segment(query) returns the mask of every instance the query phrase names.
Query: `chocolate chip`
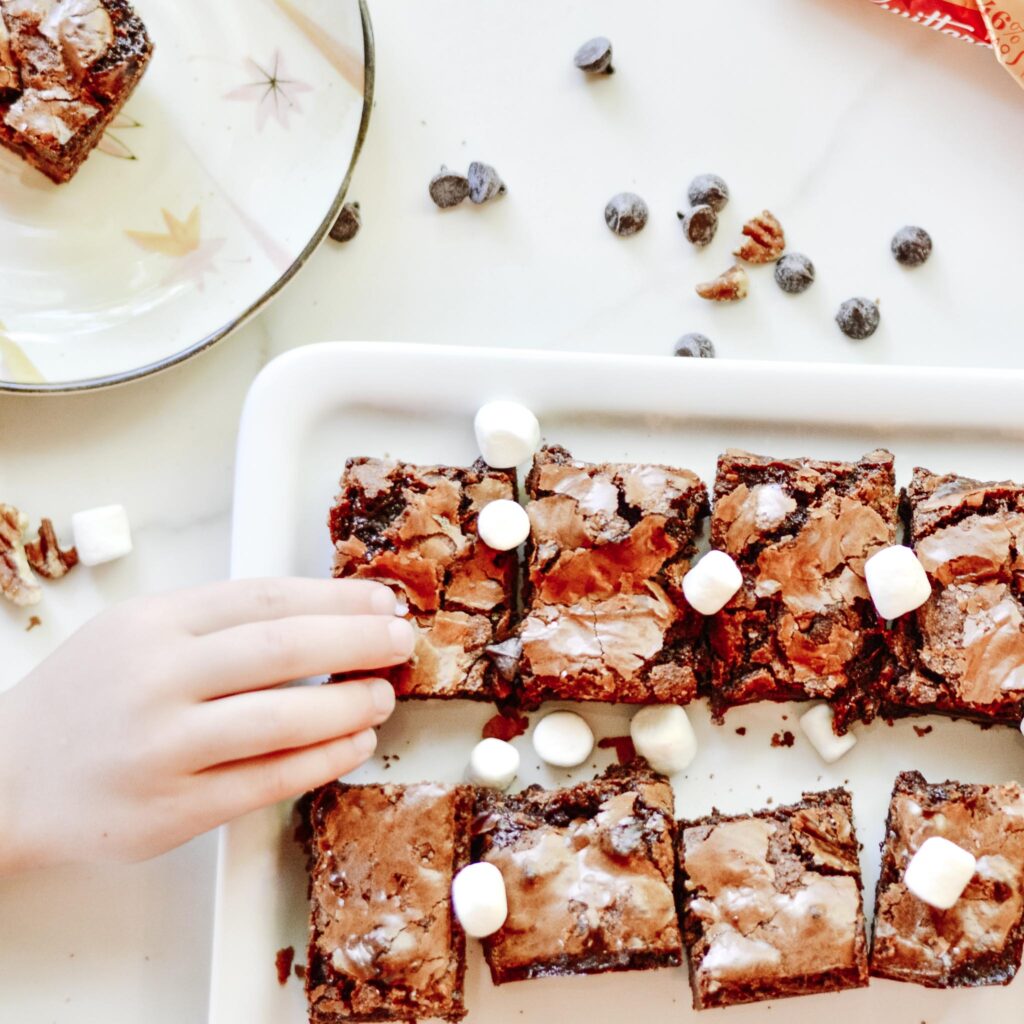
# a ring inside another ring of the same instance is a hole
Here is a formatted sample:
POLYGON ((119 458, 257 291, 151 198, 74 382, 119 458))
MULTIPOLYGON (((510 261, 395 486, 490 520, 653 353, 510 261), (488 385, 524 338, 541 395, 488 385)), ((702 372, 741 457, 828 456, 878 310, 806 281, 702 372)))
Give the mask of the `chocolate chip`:
POLYGON ((481 204, 506 193, 506 187, 494 168, 487 164, 475 161, 470 164, 467 177, 469 189, 469 199, 475 204, 481 204))
POLYGON ((691 243, 698 247, 703 247, 710 243, 714 237, 718 223, 717 214, 714 208, 708 204, 699 204, 686 211, 678 211, 676 216, 680 219, 684 234, 691 243))
POLYGON ((428 190, 431 198, 438 207, 445 209, 453 207, 461 203, 469 194, 469 182, 466 177, 449 170, 446 166, 442 165, 441 170, 431 179, 428 190))
POLYGON ((578 48, 574 56, 574 62, 577 68, 591 74, 612 74, 614 70, 612 66, 612 44, 606 37, 600 36, 588 40, 578 48))
POLYGON ((688 333, 679 338, 675 345, 674 355, 678 357, 714 358, 715 354, 714 346, 710 339, 699 333, 688 333))
POLYGON ((774 273, 775 281, 782 290, 791 294, 803 293, 815 280, 815 271, 814 266, 810 259, 801 253, 786 253, 776 262, 774 273))
POLYGON ((339 242, 348 242, 357 235, 361 227, 360 207, 358 202, 343 204, 338 217, 329 233, 332 240, 339 242))
POLYGON ((878 306, 867 298, 857 297, 846 300, 841 304, 835 318, 837 323, 844 334, 855 340, 863 340, 871 336, 879 326, 880 316, 878 306))
POLYGON ((709 205, 717 212, 722 211, 729 199, 729 191, 728 187, 722 178, 714 174, 707 173, 699 175, 692 180, 688 188, 688 201, 692 206, 701 205, 709 205))
POLYGON ((642 198, 633 193, 624 192, 615 195, 608 201, 604 214, 607 225, 614 233, 620 236, 629 236, 638 232, 646 225, 649 214, 648 207, 642 198))
POLYGON ((902 265, 910 267, 918 266, 926 262, 932 251, 932 239, 926 230, 916 226, 903 226, 893 237, 891 243, 891 250, 896 260, 902 265))

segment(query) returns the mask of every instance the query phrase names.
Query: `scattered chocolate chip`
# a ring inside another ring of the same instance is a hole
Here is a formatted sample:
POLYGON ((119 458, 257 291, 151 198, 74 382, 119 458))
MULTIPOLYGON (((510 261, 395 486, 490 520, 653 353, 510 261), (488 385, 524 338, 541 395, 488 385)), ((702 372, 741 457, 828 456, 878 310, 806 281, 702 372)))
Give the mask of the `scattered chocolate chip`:
POLYGON ((680 219, 685 237, 693 244, 698 247, 704 247, 712 241, 716 232, 718 221, 717 214, 714 208, 708 204, 699 204, 686 211, 678 211, 676 216, 680 219))
POLYGON ((591 39, 582 44, 574 54, 574 63, 577 68, 590 74, 612 74, 614 70, 612 66, 612 44, 606 37, 600 36, 591 39))
POLYGON ((453 207, 461 203, 469 194, 469 183, 466 177, 449 170, 446 166, 442 165, 441 170, 431 179, 428 190, 431 198, 438 207, 445 209, 453 207))
POLYGON ((769 211, 764 210, 761 214, 746 222, 741 230, 746 239, 733 254, 746 262, 757 264, 771 263, 779 259, 785 248, 785 236, 779 221, 769 211))
POLYGON ((512 683, 516 680, 523 649, 522 642, 518 637, 512 637, 499 643, 485 647, 484 653, 491 661, 502 680, 508 683, 512 683))
POLYGON ((280 985, 284 986, 291 974, 293 960, 295 952, 294 947, 290 946, 278 950, 275 956, 275 964, 277 979, 280 985))
POLYGON ((604 213, 606 222, 611 231, 620 236, 630 236, 643 229, 647 222, 649 214, 648 208, 643 199, 634 193, 623 192, 615 195, 608 201, 604 213))
POLYGON ((490 165, 475 161, 470 164, 467 177, 469 188, 469 197, 472 203, 481 204, 506 193, 506 186, 494 168, 490 165))
POLYGON ((343 204, 338 217, 329 233, 330 239, 342 243, 352 240, 358 233, 361 227, 360 205, 357 201, 343 204))
POLYGON ((879 326, 880 316, 878 307, 875 303, 864 297, 854 297, 843 302, 839 308, 835 318, 838 325, 845 335, 854 340, 863 340, 871 336, 879 326))
POLYGON ((688 333, 679 338, 675 345, 674 355, 680 357, 707 358, 714 358, 715 354, 714 346, 710 339, 699 333, 688 333))
POLYGON ((30 616, 25 632, 28 632, 42 625, 42 621, 40 617, 35 615, 30 616))
POLYGON ((687 193, 690 205, 709 205, 717 212, 721 211, 729 201, 729 189, 724 180, 718 175, 707 173, 698 175, 691 181, 687 193))
POLYGON ((737 735, 744 736, 747 731, 746 727, 736 727, 735 731, 737 735))
POLYGON ((918 737, 924 737, 933 731, 933 726, 929 725, 923 727, 915 725, 912 727, 918 737))
POLYGON ((636 759, 636 749, 631 737, 625 734, 624 736, 605 737, 598 741, 597 746, 602 749, 613 749, 615 753, 618 764, 623 765, 628 764, 636 759))
POLYGON ((745 270, 740 265, 734 265, 712 281, 696 284, 696 292, 700 297, 714 301, 737 301, 746 297, 749 289, 749 280, 745 270))
POLYGON ((795 742, 795 736, 791 731, 787 730, 774 734, 771 738, 771 745, 773 748, 780 747, 784 747, 788 748, 793 746, 795 742))
POLYGON ((891 243, 891 250, 896 260, 902 265, 910 267, 918 266, 926 262, 932 252, 932 240, 927 231, 920 227, 907 225, 901 228, 893 237, 891 243))
POLYGON ((785 253, 775 265, 774 275, 776 283, 785 292, 792 294, 799 294, 806 290, 813 282, 815 278, 815 271, 814 266, 810 259, 801 253, 785 253))

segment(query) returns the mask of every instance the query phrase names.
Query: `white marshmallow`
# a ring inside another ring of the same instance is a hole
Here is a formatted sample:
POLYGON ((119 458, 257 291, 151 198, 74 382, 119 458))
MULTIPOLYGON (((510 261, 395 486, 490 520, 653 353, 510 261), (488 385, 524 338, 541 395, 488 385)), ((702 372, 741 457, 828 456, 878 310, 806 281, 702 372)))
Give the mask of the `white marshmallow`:
POLYGON ((120 505, 112 505, 74 513, 72 517, 72 526, 74 541, 81 563, 86 566, 96 566, 128 555, 133 549, 129 520, 125 508, 120 505))
POLYGON ((931 587, 925 570, 910 547, 896 545, 881 549, 865 561, 864 572, 868 588, 879 615, 884 619, 895 619, 919 607, 927 601, 931 594, 931 587))
POLYGON ((494 864, 479 861, 462 868, 454 877, 451 890, 453 907, 456 916, 467 935, 477 938, 489 936, 501 928, 507 917, 508 911, 506 887, 501 872, 494 864))
POLYGON ((520 766, 520 754, 512 744, 497 738, 485 738, 476 744, 471 753, 468 769, 468 778, 474 784, 503 791, 509 787, 515 778, 520 766))
POLYGON ((516 548, 526 540, 530 531, 530 519, 525 509, 517 502, 510 499, 497 499, 484 506, 478 514, 477 531, 482 541, 489 547, 498 551, 508 551, 516 548))
POLYGON ((555 711, 542 718, 533 729, 532 744, 537 755, 548 764, 558 767, 574 767, 583 763, 590 755, 594 746, 594 737, 591 729, 584 719, 575 713, 567 711, 555 711))
POLYGON ((484 460, 493 468, 513 468, 527 461, 539 447, 541 435, 539 422, 533 412, 518 402, 500 400, 487 403, 476 412, 474 423, 477 442, 484 460))
POLYGON ((856 745, 857 739, 851 731, 841 736, 835 734, 833 727, 834 715, 831 707, 826 704, 816 704, 800 717, 799 722, 802 731, 824 762, 830 764, 840 759, 856 745))
POLYGON ((919 899, 938 909, 947 910, 954 906, 977 870, 977 861, 972 854, 947 839, 935 835, 925 841, 911 859, 904 874, 904 884, 919 899))
POLYGON ((707 552, 683 578, 683 591, 688 603, 702 615, 711 615, 719 612, 741 587, 743 581, 741 572, 733 559, 727 553, 717 550, 712 550, 707 552))
POLYGON ((685 709, 677 705, 655 705, 642 708, 635 713, 630 724, 630 734, 637 753, 644 757, 656 771, 669 775, 684 770, 695 758, 698 748, 696 736, 685 709))

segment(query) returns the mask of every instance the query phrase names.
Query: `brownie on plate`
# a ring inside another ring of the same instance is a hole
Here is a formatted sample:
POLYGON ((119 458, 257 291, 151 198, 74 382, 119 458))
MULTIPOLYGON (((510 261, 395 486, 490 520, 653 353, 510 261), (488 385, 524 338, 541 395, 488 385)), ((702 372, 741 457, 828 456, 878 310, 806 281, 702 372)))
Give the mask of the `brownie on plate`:
POLYGON ((897 624, 900 671, 886 694, 885 713, 895 716, 912 712, 938 712, 989 722, 1019 724, 1024 713, 1024 486, 1008 482, 981 482, 957 475, 938 475, 917 467, 905 495, 904 509, 910 541, 932 582, 932 596, 926 604, 897 624))
POLYGON ((870 719, 876 698, 870 696, 890 666, 883 624, 876 614, 864 578, 864 562, 875 551, 894 542, 897 523, 897 507, 892 454, 876 450, 853 462, 769 458, 731 449, 718 459, 711 530, 711 545, 733 556, 745 579, 740 591, 709 623, 712 658, 711 702, 718 715, 731 706, 764 700, 776 701, 822 699, 833 704, 839 730, 856 713, 870 719))
POLYGON ((858 849, 850 796, 843 788, 805 795, 801 803, 728 818, 716 812, 706 819, 679 824, 679 899, 684 939, 688 950, 694 1007, 698 1010, 776 998, 864 987, 869 983, 858 849))
POLYGON ((512 471, 489 469, 481 460, 470 467, 418 466, 386 459, 356 458, 348 460, 329 522, 335 549, 334 576, 374 579, 393 586, 419 630, 413 659, 389 673, 399 698, 441 697, 498 700, 508 696, 510 685, 486 649, 507 639, 517 580, 516 553, 491 550, 477 537, 476 522, 480 509, 491 500, 516 498, 516 480, 512 471))
POLYGON ((0 142, 57 183, 67 182, 80 167, 138 84, 154 51, 144 25, 126 0, 0 0, 0 142))
POLYGON ((882 850, 882 867, 877 892, 870 966, 872 975, 937 988, 1009 984, 1020 967, 1024 942, 1024 791, 1020 784, 972 785, 950 782, 929 785, 919 772, 903 772, 896 780, 882 850), (976 856, 979 868, 958 902, 950 910, 939 910, 917 899, 902 882, 909 861, 926 839, 935 836, 946 838, 976 856))
POLYGON ((669 783, 640 760, 626 766, 614 766, 596 779, 563 790, 546 791, 535 785, 512 797, 485 790, 478 796, 474 858, 497 865, 505 879, 509 910, 505 925, 483 943, 495 984, 531 978, 674 966, 681 962, 681 941, 673 894, 673 795, 669 783))
POLYGON ((520 698, 525 707, 535 706, 548 698, 633 703, 685 703, 693 699, 707 672, 706 648, 702 636, 702 618, 686 604, 681 587, 708 504, 705 485, 689 470, 642 464, 590 464, 576 460, 562 447, 546 447, 537 454, 527 480, 531 534, 527 550, 527 577, 524 583, 524 616, 519 631, 520 698))
POLYGON ((472 787, 443 787, 435 784, 347 786, 336 782, 315 792, 310 809, 311 853, 311 927, 305 983, 311 1024, 330 1024, 347 1021, 413 1021, 421 1018, 457 1020, 464 1016, 465 937, 451 910, 450 889, 454 875, 468 863, 473 800, 472 787))

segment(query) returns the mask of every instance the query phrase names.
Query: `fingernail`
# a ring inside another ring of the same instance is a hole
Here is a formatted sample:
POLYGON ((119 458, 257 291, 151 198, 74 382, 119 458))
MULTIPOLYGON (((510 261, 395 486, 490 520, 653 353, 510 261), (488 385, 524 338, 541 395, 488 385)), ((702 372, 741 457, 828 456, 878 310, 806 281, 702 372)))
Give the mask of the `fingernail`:
POLYGON ((393 654, 403 660, 408 659, 412 654, 415 644, 415 634, 412 624, 405 620, 397 618, 388 624, 388 630, 392 646, 393 654))
POLYGON ((390 715, 395 705, 395 694, 392 686, 386 680, 376 680, 369 684, 371 702, 376 713, 383 719, 390 715))
POLYGON ((352 737, 352 744, 356 755, 363 758, 367 758, 373 753, 376 748, 377 742, 377 734, 372 728, 359 733, 352 737))
POLYGON ((387 588, 382 585, 375 589, 371 597, 370 604, 373 613, 379 615, 394 615, 396 612, 397 601, 395 595, 387 588))

